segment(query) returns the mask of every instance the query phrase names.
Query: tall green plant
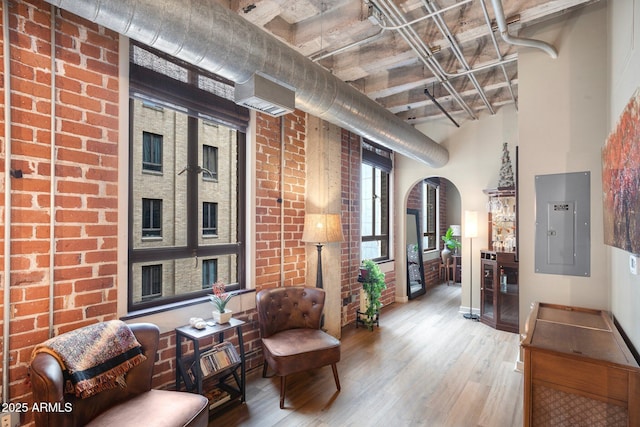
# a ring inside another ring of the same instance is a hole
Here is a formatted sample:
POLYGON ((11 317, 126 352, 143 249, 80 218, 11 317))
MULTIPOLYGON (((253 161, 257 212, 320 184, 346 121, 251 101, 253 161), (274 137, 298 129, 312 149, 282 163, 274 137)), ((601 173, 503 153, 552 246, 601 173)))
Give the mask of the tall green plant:
POLYGON ((385 275, 377 264, 371 260, 364 260, 361 267, 367 271, 367 276, 362 279, 363 289, 368 299, 368 304, 365 313, 364 324, 372 331, 377 316, 382 305, 380 299, 383 290, 386 289, 385 275))

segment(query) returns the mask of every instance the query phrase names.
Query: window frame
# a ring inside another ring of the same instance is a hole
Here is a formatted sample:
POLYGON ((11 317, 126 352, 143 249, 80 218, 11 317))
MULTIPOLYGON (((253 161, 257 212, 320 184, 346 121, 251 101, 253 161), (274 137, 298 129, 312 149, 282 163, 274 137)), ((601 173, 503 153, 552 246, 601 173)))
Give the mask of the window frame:
MULTIPOLYGON (((366 235, 363 233, 364 227, 361 226, 361 245, 366 242, 381 241, 381 253, 379 257, 371 258, 373 261, 377 262, 389 260, 391 256, 390 237, 391 213, 391 175, 393 164, 391 151, 367 140, 363 140, 362 152, 361 173, 360 181, 361 189, 361 224, 364 222, 364 203, 362 200, 362 195, 364 191, 362 168, 365 165, 373 169, 372 192, 373 194, 371 210, 373 216, 372 223, 376 224, 376 198, 382 199, 380 211, 383 217, 380 226, 380 234, 375 232, 375 225, 373 227, 372 234, 366 235), (376 171, 380 173, 379 179, 381 187, 382 195, 375 194, 378 182, 376 180, 376 171)), ((361 249, 361 258, 364 255, 361 249)))
MULTIPOLYGON (((247 192, 247 138, 246 131, 249 124, 249 109, 236 105, 233 101, 199 88, 195 85, 180 81, 130 62, 129 95, 130 112, 134 111, 133 105, 134 99, 151 102, 164 108, 176 109, 188 115, 188 120, 192 125, 189 129, 197 129, 198 120, 207 120, 236 130, 236 152, 237 172, 236 192, 237 202, 236 217, 237 229, 235 242, 216 244, 199 244, 201 222, 198 221, 199 173, 198 167, 191 167, 186 172, 188 182, 187 199, 187 217, 197 219, 190 221, 186 238, 187 244, 183 246, 145 248, 133 249, 133 187, 134 181, 133 148, 133 113, 129 118, 129 162, 128 275, 129 283, 133 283, 134 264, 161 262, 189 258, 202 258, 232 255, 236 257, 237 271, 237 282, 228 284, 226 291, 246 289, 246 199, 243 195, 247 192)), ((127 311, 132 312, 186 302, 205 297, 208 293, 207 289, 166 297, 151 301, 134 302, 134 287, 129 285, 127 293, 127 311)), ((197 132, 189 131, 188 144, 195 144, 189 151, 189 165, 196 165, 201 141, 197 141, 197 132)), ((179 64, 195 75, 201 75, 221 81, 219 77, 183 63, 179 64)), ((139 46, 170 61, 179 61, 145 46, 139 46)))
POLYGON ((423 198, 422 202, 423 220, 423 247, 424 252, 439 250, 439 242, 438 244, 439 232, 438 210, 439 206, 439 186, 428 180, 423 180, 423 198), (434 246, 428 245, 430 236, 433 240, 434 246))

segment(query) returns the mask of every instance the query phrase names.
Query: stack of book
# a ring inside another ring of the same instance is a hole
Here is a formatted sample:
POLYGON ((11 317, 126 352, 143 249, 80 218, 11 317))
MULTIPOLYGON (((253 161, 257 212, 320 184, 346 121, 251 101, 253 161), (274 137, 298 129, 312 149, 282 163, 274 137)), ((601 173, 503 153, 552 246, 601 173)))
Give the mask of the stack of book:
POLYGON ((240 362, 240 359, 234 346, 229 342, 225 341, 212 347, 209 351, 203 352, 200 358, 200 365, 202 372, 205 377, 215 374, 226 368, 236 364, 240 362))
POLYGON ((218 388, 214 388, 203 393, 207 397, 209 401, 209 411, 217 407, 230 400, 231 398, 230 394, 227 392, 218 388))

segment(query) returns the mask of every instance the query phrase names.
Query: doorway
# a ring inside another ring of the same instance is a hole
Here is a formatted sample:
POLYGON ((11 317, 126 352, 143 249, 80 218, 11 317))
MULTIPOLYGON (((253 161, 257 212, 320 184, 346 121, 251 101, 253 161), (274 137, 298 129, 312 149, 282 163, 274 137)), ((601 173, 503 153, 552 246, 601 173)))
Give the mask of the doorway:
MULTIPOLYGON (((441 272, 441 253, 444 244, 442 237, 451 225, 457 225, 458 230, 462 220, 460 192, 453 182, 443 177, 427 177, 414 184, 410 191, 406 200, 405 212, 407 212, 406 240, 407 272, 407 294, 410 299, 415 291, 415 296, 422 294, 416 286, 416 280, 410 279, 411 275, 415 276, 415 270, 410 272, 413 260, 416 256, 411 250, 419 246, 420 263, 422 270, 422 283, 425 291, 444 282, 441 272), (419 239, 419 245, 416 243, 417 235, 419 239), (413 293, 411 289, 413 281, 413 293)), ((454 255, 456 260, 455 270, 449 275, 452 279, 451 285, 460 286, 462 269, 461 254, 459 249, 454 255)), ((461 240, 460 236, 453 237, 461 240)))

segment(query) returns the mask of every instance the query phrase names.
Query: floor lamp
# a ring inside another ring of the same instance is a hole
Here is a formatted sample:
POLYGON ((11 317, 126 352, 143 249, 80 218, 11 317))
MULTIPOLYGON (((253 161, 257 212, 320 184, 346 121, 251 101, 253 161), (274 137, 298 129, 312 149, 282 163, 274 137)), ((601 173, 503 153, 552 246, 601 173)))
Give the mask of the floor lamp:
POLYGON ((472 244, 473 238, 477 237, 478 232, 477 213, 476 211, 465 211, 465 236, 469 238, 470 248, 469 268, 470 274, 470 283, 469 285, 470 289, 469 314, 463 314, 464 318, 479 321, 479 316, 472 313, 472 290, 473 274, 472 265, 473 253, 472 244))
POLYGON ((344 240, 340 218, 340 214, 306 214, 302 239, 303 242, 315 243, 317 248, 318 254, 316 281, 316 288, 323 288, 322 259, 322 248, 324 244, 334 242, 340 242, 344 240))

